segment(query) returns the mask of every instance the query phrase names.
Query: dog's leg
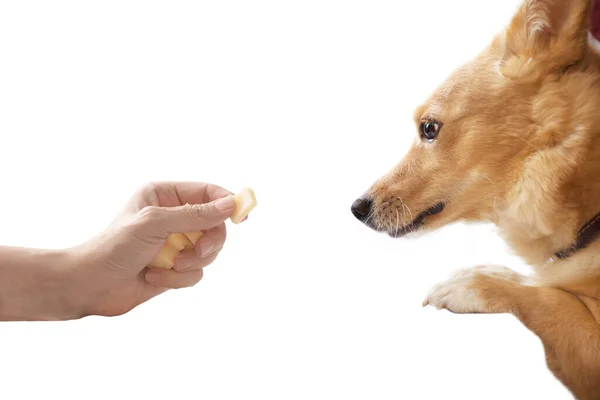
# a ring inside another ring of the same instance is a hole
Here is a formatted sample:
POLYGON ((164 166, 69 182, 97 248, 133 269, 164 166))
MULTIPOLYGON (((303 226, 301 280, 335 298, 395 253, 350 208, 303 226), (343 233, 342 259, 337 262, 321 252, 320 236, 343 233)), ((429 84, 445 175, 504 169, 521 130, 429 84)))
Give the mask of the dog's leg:
POLYGON ((435 286, 428 295, 423 305, 430 304, 440 309, 444 308, 456 313, 512 313, 529 329, 535 333, 541 340, 545 349, 547 364, 556 377, 580 400, 600 400, 600 326, 594 315, 599 315, 600 303, 597 298, 573 294, 557 288, 526 286, 522 276, 504 267, 477 267, 461 271, 448 280, 435 286))

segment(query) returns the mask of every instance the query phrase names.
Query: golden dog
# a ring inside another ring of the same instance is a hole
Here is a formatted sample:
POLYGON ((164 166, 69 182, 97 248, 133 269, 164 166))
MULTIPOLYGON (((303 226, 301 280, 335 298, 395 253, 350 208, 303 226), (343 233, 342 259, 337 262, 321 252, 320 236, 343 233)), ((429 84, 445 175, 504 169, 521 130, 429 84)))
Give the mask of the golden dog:
POLYGON ((413 114, 418 134, 409 152, 397 166, 374 184, 352 207, 353 215, 370 227, 397 237, 417 231, 431 230, 456 221, 490 221, 496 224, 505 240, 534 269, 534 275, 526 277, 500 266, 480 266, 463 270, 431 290, 424 303, 459 313, 512 313, 542 340, 550 370, 580 400, 600 399, 600 54, 588 40, 592 0, 525 0, 505 31, 497 35, 486 48, 470 62, 456 70, 413 114))

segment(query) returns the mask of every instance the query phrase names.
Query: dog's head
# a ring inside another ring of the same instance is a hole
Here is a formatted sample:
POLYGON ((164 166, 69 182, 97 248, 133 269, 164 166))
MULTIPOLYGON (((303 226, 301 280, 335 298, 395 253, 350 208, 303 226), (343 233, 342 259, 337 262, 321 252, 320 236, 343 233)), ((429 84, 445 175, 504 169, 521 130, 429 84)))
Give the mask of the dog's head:
POLYGON ((552 209, 556 190, 565 176, 574 170, 579 150, 585 147, 585 132, 594 121, 598 122, 597 111, 600 101, 590 104, 581 99, 582 94, 598 83, 597 56, 590 53, 587 41, 587 30, 591 0, 525 0, 506 30, 493 39, 490 45, 470 62, 455 71, 414 113, 416 135, 413 145, 399 164, 379 180, 351 206, 353 214, 370 227, 396 237, 425 228, 432 229, 460 220, 496 220, 500 212, 543 231, 553 229, 543 215, 552 209))

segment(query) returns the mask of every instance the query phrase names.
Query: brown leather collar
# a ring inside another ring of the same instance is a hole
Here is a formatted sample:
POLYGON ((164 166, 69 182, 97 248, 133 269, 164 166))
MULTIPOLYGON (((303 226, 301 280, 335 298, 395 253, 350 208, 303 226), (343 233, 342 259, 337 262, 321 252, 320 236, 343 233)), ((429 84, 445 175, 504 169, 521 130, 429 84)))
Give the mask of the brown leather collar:
POLYGON ((600 232, 600 213, 598 213, 580 229, 577 235, 574 243, 569 247, 556 252, 554 256, 559 259, 565 259, 567 258, 579 250, 584 248, 594 241, 596 237, 600 232))

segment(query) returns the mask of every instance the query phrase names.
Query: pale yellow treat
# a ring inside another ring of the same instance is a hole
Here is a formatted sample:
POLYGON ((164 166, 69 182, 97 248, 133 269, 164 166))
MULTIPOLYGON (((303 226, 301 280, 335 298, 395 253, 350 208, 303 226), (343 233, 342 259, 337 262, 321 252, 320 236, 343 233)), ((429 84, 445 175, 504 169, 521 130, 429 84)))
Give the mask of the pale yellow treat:
POLYGON ((204 235, 204 233, 202 232, 192 232, 190 233, 185 233, 183 234, 187 237, 189 244, 186 248, 193 249, 196 243, 200 237, 204 235))
MULTIPOLYGON (((193 249, 196 243, 204 234, 204 232, 190 232, 188 233, 174 233, 170 235, 160 252, 151 262, 148 266, 150 268, 171 269, 174 265, 176 256, 182 251, 193 249)), ((237 224, 241 223, 244 219, 257 204, 253 189, 245 188, 235 195, 235 209, 230 219, 233 223, 237 224)))
POLYGON ((251 188, 245 188, 235 195, 235 201, 236 205, 233 213, 230 219, 233 223, 237 224, 241 223, 244 219, 256 205, 257 203, 254 192, 251 188))
POLYGON ((160 252, 151 262, 147 267, 154 268, 167 269, 171 269, 175 263, 175 259, 179 252, 176 248, 171 246, 167 241, 163 246, 160 252))
POLYGON ((168 237, 167 242, 169 244, 173 247, 178 251, 180 251, 187 247, 193 246, 193 245, 188 238, 187 235, 179 233, 173 233, 168 237))

